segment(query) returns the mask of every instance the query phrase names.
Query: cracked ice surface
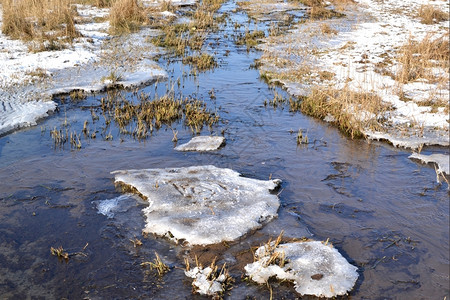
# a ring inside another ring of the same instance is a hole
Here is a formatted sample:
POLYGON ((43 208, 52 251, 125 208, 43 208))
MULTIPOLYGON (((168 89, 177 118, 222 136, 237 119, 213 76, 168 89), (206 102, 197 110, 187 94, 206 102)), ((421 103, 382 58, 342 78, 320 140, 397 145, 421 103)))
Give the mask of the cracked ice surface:
POLYGON ((183 240, 193 245, 204 245, 235 240, 253 229, 259 228, 264 223, 276 217, 279 204, 278 196, 269 192, 280 186, 281 180, 270 180, 266 181, 242 177, 239 173, 227 168, 218 168, 212 165, 181 168, 152 169, 132 170, 121 170, 112 172, 115 176, 115 182, 132 186, 148 200, 149 206, 143 210, 146 217, 146 225, 143 231, 179 240, 183 240))
POLYGON ((337 250, 331 246, 318 241, 308 241, 282 244, 278 245, 274 252, 284 253, 286 262, 283 267, 269 261, 272 254, 267 249, 267 245, 262 246, 255 251, 256 262, 245 265, 246 274, 253 280, 258 283, 263 284, 267 282, 271 276, 275 276, 281 280, 290 280, 294 282, 296 291, 302 295, 314 295, 320 297, 333 297, 339 295, 344 295, 352 289, 358 277, 357 268, 349 263, 337 250))

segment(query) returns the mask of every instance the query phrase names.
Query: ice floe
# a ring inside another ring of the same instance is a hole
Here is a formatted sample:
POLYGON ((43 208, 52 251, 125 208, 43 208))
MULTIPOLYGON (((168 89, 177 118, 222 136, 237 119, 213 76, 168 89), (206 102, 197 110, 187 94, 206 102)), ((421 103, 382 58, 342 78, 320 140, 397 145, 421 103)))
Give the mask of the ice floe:
POLYGON ((302 295, 314 295, 320 297, 334 297, 340 295, 344 295, 352 289, 358 277, 357 268, 349 263, 337 250, 331 246, 318 241, 307 241, 305 242, 297 242, 282 244, 275 246, 273 242, 260 247, 256 250, 255 255, 256 261, 245 266, 246 274, 254 281, 261 284, 266 283, 270 277, 275 276, 280 280, 288 280, 293 281, 297 292, 302 295))
POLYGON ((178 146, 174 148, 175 150, 180 151, 211 151, 216 150, 222 146, 225 142, 225 138, 224 137, 214 136, 199 136, 192 138, 189 142, 178 146))
POLYGON ((219 168, 211 165, 179 168, 129 170, 121 170, 112 172, 115 176, 115 182, 131 186, 149 201, 149 206, 142 210, 146 217, 146 224, 143 231, 167 237, 176 240, 183 240, 192 245, 205 245, 234 240, 242 236, 252 229, 256 229, 277 216, 279 201, 277 195, 270 192, 279 186, 282 181, 278 179, 265 181, 243 177, 237 172, 227 168, 219 168))

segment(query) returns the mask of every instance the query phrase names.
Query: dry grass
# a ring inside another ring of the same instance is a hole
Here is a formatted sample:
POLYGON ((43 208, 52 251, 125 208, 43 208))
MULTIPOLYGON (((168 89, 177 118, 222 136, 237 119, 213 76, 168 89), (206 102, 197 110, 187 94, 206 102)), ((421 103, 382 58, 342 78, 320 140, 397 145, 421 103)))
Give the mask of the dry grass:
POLYGON ((352 138, 359 138, 364 136, 364 129, 382 130, 381 122, 379 124, 379 119, 388 108, 382 101, 380 97, 371 93, 358 92, 352 91, 350 88, 346 87, 340 90, 320 88, 314 88, 310 96, 304 98, 300 106, 302 112, 321 119, 328 117, 341 131, 347 134, 352 138))
POLYGON ((141 25, 145 24, 148 20, 147 14, 145 9, 135 0, 115 0, 111 7, 109 18, 110 23, 113 33, 118 34, 116 33, 130 32, 134 31, 140 28, 141 25))
POLYGON ((165 274, 170 270, 169 266, 164 263, 161 259, 157 252, 155 250, 155 258, 153 262, 145 262, 141 263, 141 266, 144 267, 148 265, 149 266, 151 270, 155 270, 157 271, 159 276, 163 276, 165 274))
POLYGON ((449 20, 449 16, 448 12, 444 12, 430 4, 426 4, 428 5, 421 5, 420 7, 417 15, 420 19, 422 24, 433 24, 449 20))
POLYGON ((423 40, 418 42, 410 38, 406 44, 401 49, 397 59, 401 65, 396 75, 396 78, 399 82, 404 83, 410 82, 420 78, 428 80, 431 83, 438 83, 443 80, 449 80, 446 78, 442 78, 442 76, 437 76, 435 72, 433 72, 433 68, 440 68, 447 71, 449 67, 449 41, 448 34, 436 37, 436 36, 430 33, 423 40))
POLYGON ((35 40, 40 41, 44 44, 44 41, 51 41, 43 46, 41 50, 46 50, 64 42, 72 42, 74 38, 81 36, 75 28, 75 23, 74 18, 77 14, 75 9, 71 5, 70 0, 22 0, 18 1, 12 0, 3 0, 2 4, 3 10, 3 19, 2 32, 14 39, 19 39, 27 41, 35 40))
POLYGON ((216 67, 217 63, 213 56, 210 55, 206 53, 202 53, 204 54, 198 55, 190 56, 183 58, 183 63, 192 65, 193 66, 199 71, 204 71, 212 69, 216 67))

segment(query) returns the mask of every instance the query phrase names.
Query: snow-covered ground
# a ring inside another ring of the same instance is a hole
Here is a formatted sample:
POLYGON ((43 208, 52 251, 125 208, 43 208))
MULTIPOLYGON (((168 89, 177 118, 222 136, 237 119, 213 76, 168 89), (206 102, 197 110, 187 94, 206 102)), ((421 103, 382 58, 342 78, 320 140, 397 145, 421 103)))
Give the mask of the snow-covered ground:
POLYGON ((296 95, 308 95, 311 87, 320 85, 340 89, 347 84, 354 91, 377 93, 393 109, 385 115, 386 132, 375 132, 368 129, 364 132, 369 138, 387 140, 396 146, 411 148, 419 148, 426 144, 449 145, 449 121, 448 102, 449 96, 448 69, 435 69, 447 80, 447 84, 439 84, 422 79, 403 84, 395 80, 385 72, 380 72, 380 65, 391 74, 395 74, 400 66, 397 57, 402 46, 406 44, 409 38, 421 42, 426 36, 441 37, 448 40, 448 21, 430 25, 422 24, 417 14, 421 5, 426 4, 432 5, 444 12, 449 12, 449 1, 394 0, 390 1, 366 0, 356 0, 354 5, 350 4, 345 8, 341 8, 346 17, 327 20, 314 20, 301 23, 284 35, 266 38, 264 44, 259 47, 265 52, 261 60, 261 71, 270 73, 275 80, 282 82, 290 93, 296 95), (330 72, 333 78, 325 80, 319 78, 319 74, 324 71, 330 72), (426 102, 441 103, 440 107, 433 107, 426 102), (289 74, 300 74, 297 79, 289 74))
MULTIPOLYGON (((21 127, 35 125, 38 119, 47 116, 48 112, 54 110, 57 105, 52 99, 53 95, 79 90, 89 93, 100 91, 111 85, 127 87, 142 85, 156 79, 167 77, 167 73, 152 59, 160 50, 144 40, 158 33, 153 30, 144 30, 128 36, 114 37, 109 35, 109 25, 108 21, 96 22, 103 19, 109 15, 109 10, 88 6, 77 5, 79 22, 76 27, 83 37, 77 39, 65 49, 53 51, 31 52, 29 48, 30 43, 10 39, 0 32, 0 63, 2 67, 0 71, 0 135, 21 127)), ((0 5, 0 28, 2 25, 2 10, 0 5)))

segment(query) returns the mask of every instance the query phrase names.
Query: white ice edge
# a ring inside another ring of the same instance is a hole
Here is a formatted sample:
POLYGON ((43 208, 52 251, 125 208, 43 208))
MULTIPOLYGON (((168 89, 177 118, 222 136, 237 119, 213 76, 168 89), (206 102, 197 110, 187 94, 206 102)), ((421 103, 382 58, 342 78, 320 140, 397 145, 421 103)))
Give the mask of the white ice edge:
POLYGON ((434 163, 438 166, 437 171, 438 174, 444 174, 450 175, 450 158, 448 155, 440 154, 435 154, 427 155, 416 153, 414 153, 408 157, 411 159, 416 159, 426 164, 430 163, 434 163))
POLYGON ((149 207, 142 209, 147 219, 144 231, 171 238, 177 241, 183 240, 192 245, 203 245, 219 243, 223 241, 232 241, 242 236, 252 229, 256 229, 277 216, 277 211, 280 204, 277 195, 269 193, 280 184, 281 180, 270 180, 266 181, 242 177, 239 173, 229 169, 208 165, 182 168, 150 169, 136 170, 121 170, 112 172, 116 183, 123 183, 132 186, 148 199, 149 207))

